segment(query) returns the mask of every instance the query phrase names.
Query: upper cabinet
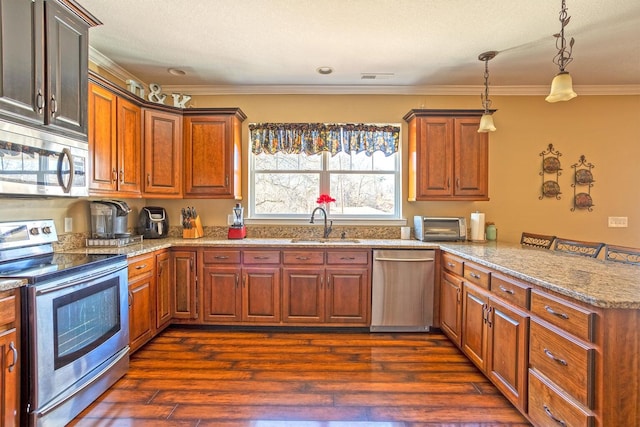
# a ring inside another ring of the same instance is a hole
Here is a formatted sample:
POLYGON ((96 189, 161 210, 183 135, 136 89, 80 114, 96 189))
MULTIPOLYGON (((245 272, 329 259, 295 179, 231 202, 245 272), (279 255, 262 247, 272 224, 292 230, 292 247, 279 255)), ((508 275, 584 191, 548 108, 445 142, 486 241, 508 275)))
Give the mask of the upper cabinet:
POLYGON ((182 198, 182 115, 179 113, 160 111, 149 108, 144 109, 143 189, 144 195, 148 197, 175 198, 182 198))
POLYGON ((230 198, 241 199, 241 123, 246 117, 242 111, 237 109, 208 109, 204 112, 192 109, 184 111, 184 198, 230 198))
POLYGON ((101 23, 74 2, 45 0, 0 0, 0 91, 0 116, 9 121, 43 128, 77 138, 86 138, 87 125, 88 28, 101 23))
POLYGON ((409 123, 409 186, 408 201, 447 200, 488 200, 488 134, 477 132, 483 110, 411 110, 403 119, 409 123))

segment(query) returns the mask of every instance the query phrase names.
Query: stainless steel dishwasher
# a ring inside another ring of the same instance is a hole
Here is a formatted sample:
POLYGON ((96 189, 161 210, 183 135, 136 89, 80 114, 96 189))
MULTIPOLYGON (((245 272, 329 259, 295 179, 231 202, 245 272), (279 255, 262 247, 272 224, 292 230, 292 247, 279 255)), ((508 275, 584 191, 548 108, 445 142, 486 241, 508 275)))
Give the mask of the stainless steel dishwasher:
POLYGON ((373 250, 372 298, 372 321, 370 331, 375 332, 404 332, 429 331, 433 324, 434 290, 434 272, 435 250, 373 250))

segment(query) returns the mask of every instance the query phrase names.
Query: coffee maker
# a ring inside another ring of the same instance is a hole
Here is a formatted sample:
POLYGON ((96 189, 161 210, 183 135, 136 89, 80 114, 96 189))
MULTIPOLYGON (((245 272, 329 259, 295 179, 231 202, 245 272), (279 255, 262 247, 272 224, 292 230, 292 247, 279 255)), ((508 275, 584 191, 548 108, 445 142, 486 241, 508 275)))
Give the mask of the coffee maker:
POLYGON ((94 239, 109 239, 121 237, 126 237, 130 236, 128 229, 128 215, 131 211, 126 202, 117 200, 92 201, 90 205, 91 217, 91 237, 94 239))
POLYGON ((228 231, 228 239, 242 239, 246 237, 246 228, 244 224, 244 220, 243 215, 244 208, 238 202, 233 209, 233 222, 228 231))

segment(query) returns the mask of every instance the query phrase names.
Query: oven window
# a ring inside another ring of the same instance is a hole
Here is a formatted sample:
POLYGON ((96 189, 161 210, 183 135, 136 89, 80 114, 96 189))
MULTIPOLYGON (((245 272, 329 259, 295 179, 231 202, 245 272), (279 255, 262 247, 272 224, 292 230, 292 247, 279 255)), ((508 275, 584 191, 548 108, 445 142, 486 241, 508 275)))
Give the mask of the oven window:
POLYGON ((99 346, 119 331, 121 327, 119 308, 120 307, 119 280, 115 277, 99 284, 78 290, 53 300, 54 318, 54 364, 56 370, 74 361, 99 346))

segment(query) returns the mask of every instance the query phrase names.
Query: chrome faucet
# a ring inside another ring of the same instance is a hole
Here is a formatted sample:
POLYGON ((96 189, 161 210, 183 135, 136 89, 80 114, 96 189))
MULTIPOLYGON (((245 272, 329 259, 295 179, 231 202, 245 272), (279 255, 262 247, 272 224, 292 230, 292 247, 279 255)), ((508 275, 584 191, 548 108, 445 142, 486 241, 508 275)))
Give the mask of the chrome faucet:
POLYGON ((314 218, 316 211, 320 210, 324 215, 324 227, 323 238, 328 238, 332 230, 332 221, 329 221, 329 225, 327 225, 327 213, 325 209, 321 207, 316 207, 313 211, 311 215, 310 223, 314 224, 314 218))

